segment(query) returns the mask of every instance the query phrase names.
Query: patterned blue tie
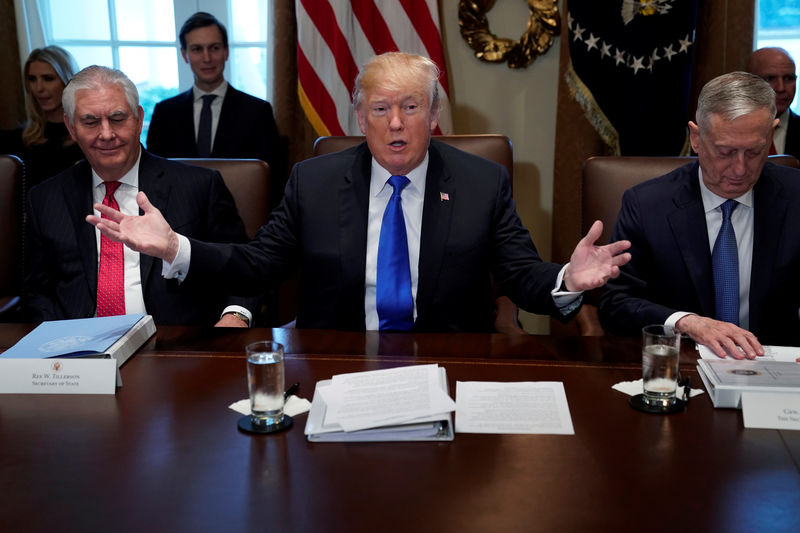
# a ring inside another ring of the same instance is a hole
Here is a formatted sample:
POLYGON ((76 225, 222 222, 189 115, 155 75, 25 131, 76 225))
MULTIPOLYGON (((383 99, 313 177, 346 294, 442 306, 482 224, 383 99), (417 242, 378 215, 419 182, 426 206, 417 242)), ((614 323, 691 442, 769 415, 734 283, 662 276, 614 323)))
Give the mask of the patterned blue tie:
POLYGON ((377 269, 376 304, 381 330, 410 330, 413 325, 413 303, 411 289, 408 242, 401 201, 401 190, 411 182, 404 176, 392 176, 388 181, 394 190, 383 215, 378 250, 377 269))
POLYGON ((738 325, 739 307, 739 282, 738 253, 735 233, 731 220, 731 214, 738 204, 735 200, 729 199, 721 205, 723 218, 721 227, 713 248, 712 259, 715 292, 716 312, 716 319, 738 325))

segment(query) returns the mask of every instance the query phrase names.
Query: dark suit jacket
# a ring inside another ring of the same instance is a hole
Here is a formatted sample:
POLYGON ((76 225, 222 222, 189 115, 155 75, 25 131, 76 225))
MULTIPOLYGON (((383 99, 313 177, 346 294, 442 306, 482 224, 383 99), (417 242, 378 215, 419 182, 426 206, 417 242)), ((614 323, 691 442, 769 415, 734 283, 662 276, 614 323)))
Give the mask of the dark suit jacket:
MULTIPOLYGON (((599 309, 601 322, 610 333, 639 336, 642 326, 663 322, 675 311, 687 311, 714 318, 715 308, 711 254, 698 176, 698 163, 692 163, 659 178, 645 182, 625 192, 620 213, 611 240, 627 239, 631 241, 632 260, 622 269, 621 277, 609 281, 599 309)), ((754 188, 754 237, 750 292, 750 329, 764 344, 800 344, 800 322, 797 317, 800 304, 800 171, 767 162, 754 188)))
MULTIPOLYGON (((26 248, 26 273, 23 297, 27 320, 35 321, 90 317, 96 313, 96 292, 98 263, 95 230, 84 218, 92 212, 92 182, 91 167, 84 161, 33 188, 29 197, 26 248)), ((217 172, 169 161, 149 154, 143 150, 139 170, 139 187, 162 213, 173 228, 182 234, 216 242, 245 242, 247 237, 232 197, 217 172)), ((214 325, 225 305, 233 303, 255 310, 254 301, 240 298, 233 300, 213 285, 192 291, 162 277, 160 260, 140 254, 140 270, 146 309, 158 324, 197 324, 214 325)))
MULTIPOLYGON (((229 85, 224 97, 210 158, 249 158, 260 159, 268 163, 275 175, 282 167, 282 154, 280 148, 280 141, 271 105, 265 101, 238 90, 229 85)), ((156 104, 151 120, 147 137, 147 150, 162 157, 173 158, 177 157, 188 158, 198 157, 195 134, 193 107, 193 91, 189 90, 156 104)))
POLYGON ((799 116, 790 110, 787 133, 785 142, 784 153, 787 154, 792 155, 800 159, 800 116, 799 116))
MULTIPOLYGON (((427 176, 421 233, 416 331, 491 331, 493 322, 490 271, 505 293, 520 306, 533 312, 560 315, 550 296, 560 265, 542 262, 515 210, 506 170, 498 165, 432 140, 427 176), (446 193, 450 198, 443 201, 441 193, 446 193)), ((298 268, 300 273, 297 327, 354 330, 365 329, 364 297, 369 184, 372 158, 365 142, 350 149, 304 161, 294 167, 281 204, 272 214, 269 223, 260 230, 255 240, 245 246, 220 246, 192 241, 191 267, 186 282, 202 283, 209 279, 226 279, 233 291, 244 291, 255 282, 276 283, 298 268)))

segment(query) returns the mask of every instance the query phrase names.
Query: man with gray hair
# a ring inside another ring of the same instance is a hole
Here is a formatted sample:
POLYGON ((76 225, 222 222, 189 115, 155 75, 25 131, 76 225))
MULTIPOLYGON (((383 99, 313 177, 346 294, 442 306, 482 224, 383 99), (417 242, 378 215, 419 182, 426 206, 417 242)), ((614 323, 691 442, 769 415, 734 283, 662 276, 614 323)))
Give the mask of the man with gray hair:
POLYGON ((800 344, 798 316, 800 292, 800 171, 766 162, 776 123, 775 95, 769 84, 754 74, 735 72, 717 77, 705 85, 699 97, 696 122, 689 122, 690 140, 699 159, 664 176, 642 183, 625 192, 612 240, 629 239, 633 258, 616 280, 609 281, 599 309, 602 324, 611 334, 639 335, 643 325, 668 323, 718 354, 752 358, 764 354, 762 344, 800 344))
POLYGON ((142 313, 149 313, 159 324, 198 324, 247 325, 237 316, 249 314, 257 303, 254 299, 233 299, 210 286, 192 292, 162 278, 160 262, 104 238, 83 220, 93 203, 102 203, 122 213, 139 216, 136 194, 144 190, 172 224, 195 237, 217 242, 244 242, 247 236, 231 195, 217 172, 172 162, 152 155, 142 149, 139 140, 143 118, 136 87, 121 71, 92 65, 76 74, 66 86, 62 95, 65 122, 71 135, 86 156, 85 160, 33 188, 29 196, 26 239, 26 273, 23 294, 23 304, 27 320, 35 321, 142 313), (230 313, 219 316, 226 304, 230 313))

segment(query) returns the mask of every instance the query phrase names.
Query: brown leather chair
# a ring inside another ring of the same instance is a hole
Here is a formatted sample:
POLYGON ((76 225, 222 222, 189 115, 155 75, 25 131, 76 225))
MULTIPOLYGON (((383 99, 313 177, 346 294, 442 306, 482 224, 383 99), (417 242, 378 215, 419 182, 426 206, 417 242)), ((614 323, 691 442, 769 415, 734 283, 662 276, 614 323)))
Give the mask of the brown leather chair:
POLYGON ((244 223, 248 237, 253 238, 260 227, 267 222, 269 215, 270 168, 268 164, 263 161, 255 159, 224 159, 202 158, 176 158, 175 161, 213 169, 219 171, 227 187, 233 196, 238 212, 244 223))
POLYGON ((11 320, 14 313, 18 310, 20 302, 19 297, 22 279, 22 217, 23 209, 21 201, 21 193, 24 174, 24 165, 20 159, 12 155, 0 155, 0 320, 5 321, 11 320))
MULTIPOLYGON (((639 183, 665 174, 683 165, 695 161, 697 157, 631 157, 619 156, 611 157, 599 156, 587 159, 583 165, 582 176, 582 230, 584 235, 595 220, 601 220, 604 226, 602 234, 598 242, 603 244, 608 242, 620 210, 623 193, 629 188, 639 183)), ((576 318, 578 330, 581 335, 604 335, 603 330, 597 317, 597 308, 591 304, 585 304, 576 318)), ((800 169, 800 160, 790 155, 769 156, 768 161, 800 169)))
MULTIPOLYGON (((513 189, 513 153, 511 140, 507 136, 496 134, 473 134, 471 135, 448 135, 434 136, 433 138, 453 146, 464 151, 490 160, 505 166, 508 172, 511 184, 513 189)), ((518 307, 505 296, 497 296, 495 300, 495 329, 499 332, 513 334, 524 334, 518 319, 518 307)), ((314 144, 313 155, 321 155, 338 151, 357 145, 366 139, 362 136, 319 137, 314 144)))

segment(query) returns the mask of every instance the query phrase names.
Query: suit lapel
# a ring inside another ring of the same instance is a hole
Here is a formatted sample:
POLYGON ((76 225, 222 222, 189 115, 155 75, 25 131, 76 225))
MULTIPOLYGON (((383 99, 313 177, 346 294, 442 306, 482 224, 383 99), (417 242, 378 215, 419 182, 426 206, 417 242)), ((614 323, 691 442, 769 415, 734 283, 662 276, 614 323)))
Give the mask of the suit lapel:
POLYGON ((749 330, 754 331, 760 331, 759 318, 765 314, 759 311, 764 309, 763 305, 772 276, 772 270, 776 263, 775 255, 777 251, 788 205, 786 196, 782 192, 782 188, 778 182, 768 178, 766 166, 754 189, 754 215, 752 265, 750 279, 750 293, 749 297, 750 319, 749 330))
POLYGON ((90 253, 79 253, 80 259, 87 283, 87 288, 92 302, 96 302, 96 294, 98 274, 98 261, 96 233, 94 227, 85 220, 86 215, 93 213, 93 193, 91 168, 85 160, 73 167, 70 181, 64 186, 62 193, 65 201, 68 205, 77 242, 77 249, 91 251, 90 253))
POLYGON ((218 153, 228 153, 232 151, 226 145, 226 140, 230 138, 236 138, 233 134, 236 128, 235 120, 239 115, 236 110, 239 104, 238 92, 229 84, 225 94, 214 139, 214 144, 211 151, 211 157, 219 157, 218 153))
POLYGON ((338 232, 340 243, 340 269, 342 280, 341 287, 345 294, 351 294, 350 289, 357 290, 357 295, 353 293, 353 298, 343 297, 340 304, 346 307, 352 306, 352 309, 341 308, 342 316, 355 316, 363 329, 364 319, 364 298, 367 232, 369 201, 369 188, 371 173, 371 155, 365 142, 357 148, 353 165, 340 180, 340 184, 337 191, 338 197, 338 217, 339 225, 338 232))
POLYGON ((433 140, 429 149, 429 160, 425 186, 418 271, 418 282, 416 304, 418 316, 422 316, 432 297, 441 267, 450 230, 453 210, 457 201, 456 186, 433 140))
POLYGON ((198 157, 197 148, 195 139, 194 116, 194 99, 193 88, 179 95, 181 99, 179 105, 180 120, 177 120, 175 126, 177 128, 176 135, 176 140, 184 146, 179 153, 184 154, 180 157, 198 157))
POLYGON ((708 241, 708 235, 704 209, 698 181, 698 166, 696 163, 689 171, 689 177, 684 182, 674 200, 675 210, 668 215, 668 221, 679 252, 689 274, 702 309, 702 313, 706 316, 715 316, 713 289, 713 275, 711 267, 711 257, 708 241))
MULTIPOLYGON (((145 192, 150 202, 159 209, 166 218, 168 212, 169 188, 168 182, 164 178, 163 171, 158 164, 158 160, 151 155, 142 148, 142 154, 139 166, 139 190, 145 192)), ((140 254, 140 272, 143 289, 145 295, 147 281, 155 261, 153 257, 145 254, 140 254)), ((139 215, 143 214, 140 208, 139 215)))

